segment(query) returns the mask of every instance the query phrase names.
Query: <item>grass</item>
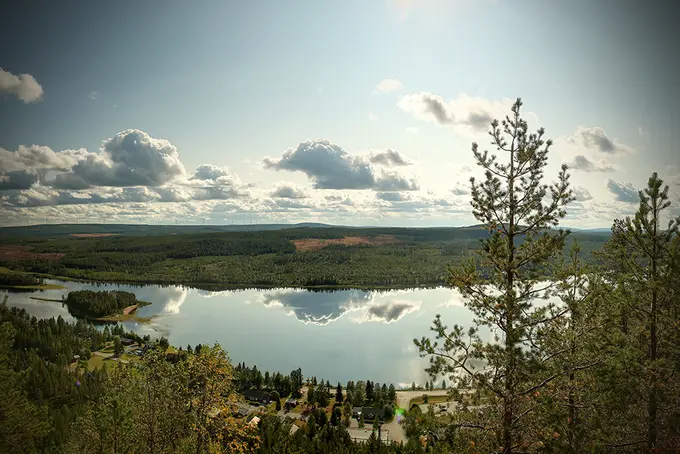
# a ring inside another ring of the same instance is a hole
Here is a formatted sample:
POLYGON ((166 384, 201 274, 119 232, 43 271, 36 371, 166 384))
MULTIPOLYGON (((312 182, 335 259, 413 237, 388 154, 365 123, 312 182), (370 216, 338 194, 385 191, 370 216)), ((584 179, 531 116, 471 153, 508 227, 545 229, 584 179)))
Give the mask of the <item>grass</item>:
MULTIPOLYGON (((443 403, 448 402, 449 400, 448 396, 442 395, 438 396, 428 396, 428 404, 432 404, 443 403)), ((412 399, 409 403, 409 408, 415 404, 420 405, 425 403, 422 396, 418 397, 412 399)))
POLYGON ((105 360, 105 358, 99 355, 97 355, 93 354, 88 361, 88 371, 90 371, 103 367, 105 360))

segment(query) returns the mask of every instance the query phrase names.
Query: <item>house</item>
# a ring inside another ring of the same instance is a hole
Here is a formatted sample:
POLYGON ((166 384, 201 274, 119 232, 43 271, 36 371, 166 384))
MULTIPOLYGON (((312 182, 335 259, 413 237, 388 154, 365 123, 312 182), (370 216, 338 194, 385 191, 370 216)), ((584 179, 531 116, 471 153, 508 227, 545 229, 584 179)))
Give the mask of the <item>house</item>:
POLYGON ((135 343, 136 342, 132 339, 130 339, 125 337, 121 337, 120 340, 122 345, 125 346, 129 346, 135 343))
POLYGON ((363 414, 364 422, 372 422, 377 416, 380 421, 384 421, 384 415, 382 410, 374 408, 368 407, 354 407, 352 410, 352 417, 358 420, 363 414))
POLYGON ((384 415, 382 410, 374 408, 368 407, 363 407, 362 410, 362 414, 364 417, 364 421, 373 421, 377 417, 381 421, 385 420, 384 419, 384 415))
POLYGON ((260 422, 260 418, 256 416, 254 416, 248 424, 253 427, 257 427, 258 423, 260 422))
POLYGON ((292 398, 290 398, 286 400, 284 406, 286 410, 289 410, 297 406, 297 400, 292 398))
POLYGON ((246 400, 266 405, 272 401, 272 397, 270 393, 254 390, 249 390, 244 393, 246 400))
POLYGON ((73 362, 76 362, 80 360, 80 355, 76 355, 78 354, 74 355, 73 356, 73 362))

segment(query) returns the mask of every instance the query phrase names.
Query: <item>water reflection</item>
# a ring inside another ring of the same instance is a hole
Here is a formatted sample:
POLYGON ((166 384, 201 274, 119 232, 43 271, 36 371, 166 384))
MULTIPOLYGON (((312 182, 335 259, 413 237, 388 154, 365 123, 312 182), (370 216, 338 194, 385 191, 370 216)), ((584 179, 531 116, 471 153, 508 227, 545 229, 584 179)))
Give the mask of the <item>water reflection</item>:
POLYGON ((64 289, 10 295, 8 304, 24 308, 37 317, 61 316, 68 320, 73 320, 61 303, 31 300, 31 296, 59 299, 70 291, 83 289, 102 290, 123 290, 135 293, 138 299, 152 303, 139 309, 139 317, 153 317, 150 323, 124 322, 124 326, 142 335, 165 336, 176 346, 191 344, 219 342, 228 352, 233 361, 255 364, 261 369, 288 371, 301 366, 306 375, 337 381, 369 379, 381 382, 401 383, 423 382, 427 379, 424 373, 425 360, 419 358, 412 339, 427 334, 435 313, 442 313, 447 323, 469 325, 472 320, 471 314, 462 305, 461 297, 448 289, 425 289, 376 292, 372 291, 346 290, 329 292, 289 289, 221 291, 217 292, 177 286, 140 286, 67 282, 64 289))

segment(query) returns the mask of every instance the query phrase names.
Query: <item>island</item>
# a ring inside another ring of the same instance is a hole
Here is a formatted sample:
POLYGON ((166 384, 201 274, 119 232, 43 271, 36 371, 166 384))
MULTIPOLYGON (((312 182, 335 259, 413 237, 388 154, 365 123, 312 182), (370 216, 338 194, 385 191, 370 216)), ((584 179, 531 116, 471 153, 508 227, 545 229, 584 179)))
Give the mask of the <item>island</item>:
POLYGON ((132 319, 139 321, 149 321, 135 316, 136 310, 140 307, 152 304, 144 301, 137 300, 136 295, 130 292, 114 290, 105 291, 79 290, 70 292, 63 302, 67 305, 69 312, 75 317, 99 321, 120 321, 132 319))

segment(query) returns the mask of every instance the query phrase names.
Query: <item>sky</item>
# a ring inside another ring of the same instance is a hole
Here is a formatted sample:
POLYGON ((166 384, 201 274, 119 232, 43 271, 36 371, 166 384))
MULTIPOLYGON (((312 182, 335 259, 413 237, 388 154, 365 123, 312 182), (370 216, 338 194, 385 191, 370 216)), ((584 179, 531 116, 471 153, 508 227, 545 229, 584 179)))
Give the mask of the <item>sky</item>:
POLYGON ((479 223, 471 215, 469 178, 483 175, 470 149, 473 142, 493 152, 487 132, 491 119, 504 117, 517 97, 523 98, 522 112, 531 130, 545 127, 545 137, 553 139, 545 174, 546 184, 555 181, 560 164, 569 164, 575 198, 562 225, 584 228, 610 227, 614 219, 635 213, 639 191, 654 171, 670 186, 671 216, 680 214, 680 153, 676 135, 680 120, 680 31, 675 27, 680 7, 666 1, 600 0, 461 0, 229 1, 225 0, 118 2, 66 1, 57 3, 26 0, 5 8, 0 18, 0 225, 76 222, 214 224, 322 222, 349 225, 417 226, 458 226, 479 223))

